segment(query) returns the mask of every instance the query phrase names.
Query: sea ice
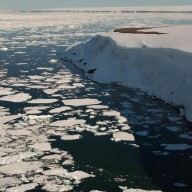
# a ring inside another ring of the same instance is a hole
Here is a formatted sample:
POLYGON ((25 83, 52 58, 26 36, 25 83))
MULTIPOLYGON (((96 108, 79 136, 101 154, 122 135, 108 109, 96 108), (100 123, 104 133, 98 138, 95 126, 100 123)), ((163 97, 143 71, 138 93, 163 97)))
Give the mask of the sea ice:
POLYGON ((81 180, 86 178, 93 177, 93 175, 91 175, 85 172, 81 171, 73 171, 75 172, 71 172, 70 171, 69 176, 76 180, 81 180))
POLYGON ((96 99, 91 99, 88 98, 84 99, 77 99, 63 100, 63 102, 65 105, 74 106, 84 106, 89 105, 100 104, 101 102, 96 99))
POLYGON ((19 186, 15 187, 8 188, 6 191, 7 192, 23 192, 31 190, 36 188, 38 185, 37 183, 31 183, 27 184, 23 184, 19 186))
POLYGON ((52 64, 58 63, 57 62, 57 60, 56 59, 52 59, 48 62, 52 64))
POLYGON ((11 186, 13 186, 17 184, 20 184, 22 182, 18 179, 13 177, 1 177, 0 180, 0 188, 11 186))
POLYGON ((138 135, 142 136, 146 136, 150 133, 147 131, 136 131, 138 132, 134 132, 138 135))
POLYGON ((100 105, 91 105, 87 106, 87 108, 94 109, 108 109, 109 107, 110 106, 100 105))
POLYGON ((66 106, 62 106, 64 107, 60 107, 50 110, 49 113, 58 113, 63 112, 69 110, 71 110, 71 108, 66 106))
POLYGON ((134 134, 132 134, 125 132, 115 132, 113 135, 114 140, 117 141, 135 141, 135 139, 133 135, 134 134))
POLYGON ((12 155, 14 156, 10 155, 6 156, 1 158, 0 160, 0 164, 2 165, 9 164, 21 161, 24 159, 26 159, 32 157, 36 155, 36 153, 32 152, 22 152, 18 155, 12 155))
POLYGON ((187 185, 183 183, 174 183, 174 186, 179 187, 183 188, 181 187, 187 187, 187 185))
POLYGON ((85 123, 87 121, 80 119, 69 119, 65 120, 61 120, 57 121, 51 123, 50 126, 61 127, 71 127, 75 125, 80 125, 85 123))
POLYGON ((17 130, 9 130, 5 131, 10 135, 17 136, 26 136, 31 134, 31 131, 24 129, 19 129, 17 130))
POLYGON ((34 99, 32 100, 27 103, 36 104, 48 104, 57 102, 57 99, 34 99))
POLYGON ((4 47, 0 48, 1 51, 8 51, 8 48, 4 47))
POLYGON ((36 149, 40 151, 51 151, 52 148, 51 147, 50 143, 37 143, 33 145, 30 145, 30 147, 36 149))
POLYGON ((2 101, 17 102, 23 102, 28 100, 32 98, 29 94, 25 93, 16 93, 18 94, 3 96, 5 97, 0 97, 1 102, 2 101))
POLYGON ((81 135, 77 134, 79 135, 64 135, 60 138, 63 140, 77 140, 81 138, 81 135))
POLYGON ((52 168, 54 169, 47 170, 43 172, 43 174, 48 176, 53 175, 61 176, 65 176, 69 173, 68 172, 66 169, 60 168, 52 168))
POLYGON ((187 144, 162 144, 160 145, 166 148, 164 149, 176 151, 179 150, 177 151, 182 150, 186 150, 192 148, 192 146, 191 146, 187 144))
POLYGON ((29 116, 24 116, 23 119, 24 121, 29 123, 30 125, 41 124, 46 124, 50 123, 50 122, 53 117, 52 115, 39 115, 41 116, 35 115, 27 115, 29 116))
POLYGON ((19 162, 6 165, 1 166, 0 169, 0 173, 2 173, 8 175, 24 174, 28 172, 35 171, 41 167, 42 165, 42 163, 38 161, 34 161, 32 162, 19 162))
POLYGON ((118 111, 114 111, 113 110, 109 111, 104 111, 103 114, 105 116, 120 116, 120 113, 118 111))

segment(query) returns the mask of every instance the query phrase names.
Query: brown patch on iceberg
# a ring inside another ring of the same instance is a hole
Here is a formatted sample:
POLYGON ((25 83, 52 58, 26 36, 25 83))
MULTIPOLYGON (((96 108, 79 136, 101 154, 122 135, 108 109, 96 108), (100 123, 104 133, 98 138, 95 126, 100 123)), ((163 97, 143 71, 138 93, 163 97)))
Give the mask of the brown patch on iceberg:
POLYGON ((112 32, 126 33, 139 34, 155 34, 162 35, 160 34, 165 34, 167 33, 162 33, 155 31, 142 31, 144 30, 153 29, 156 27, 143 27, 141 28, 124 28, 116 29, 112 32))

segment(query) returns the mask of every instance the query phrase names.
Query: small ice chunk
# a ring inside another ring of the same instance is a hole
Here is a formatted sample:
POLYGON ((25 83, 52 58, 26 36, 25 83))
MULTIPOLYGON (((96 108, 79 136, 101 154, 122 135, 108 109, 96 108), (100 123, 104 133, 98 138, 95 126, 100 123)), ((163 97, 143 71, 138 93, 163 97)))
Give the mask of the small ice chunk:
POLYGON ((187 139, 192 140, 192 136, 188 134, 182 134, 178 136, 185 139, 187 139))
POLYGON ((17 102, 23 102, 28 100, 32 98, 31 97, 29 94, 25 93, 18 93, 18 94, 3 96, 5 97, 0 97, 1 102, 2 101, 17 102))
POLYGON ((130 130, 130 129, 129 125, 125 125, 125 126, 121 128, 121 130, 126 131, 126 130, 130 130))
POLYGON ((110 106, 100 105, 91 105, 87 106, 87 108, 94 109, 108 109, 109 107, 110 106))
POLYGON ((6 192, 23 192, 34 189, 39 185, 36 183, 30 183, 28 184, 24 184, 19 186, 13 187, 7 189, 6 192))
POLYGON ((62 164, 63 165, 70 165, 74 164, 74 161, 70 159, 65 160, 62 164))
POLYGON ((16 65, 20 66, 21 65, 27 65, 29 63, 17 63, 16 65))
POLYGON ((4 47, 0 48, 1 51, 8 51, 8 48, 4 47))
POLYGON ((91 99, 87 98, 85 99, 77 99, 63 100, 63 102, 65 105, 74 106, 84 106, 89 105, 100 104, 101 102, 100 101, 96 99, 91 99))
POLYGON ((43 172, 43 174, 48 176, 53 175, 60 176, 64 176, 68 174, 68 171, 66 169, 60 168, 52 168, 54 169, 47 170, 43 172))
POLYGON ((1 166, 0 169, 0 173, 11 175, 20 174, 18 175, 23 174, 24 174, 28 172, 35 171, 41 167, 42 165, 42 163, 38 161, 33 161, 35 162, 20 162, 14 163, 7 165, 1 166))
POLYGON ((46 89, 42 91, 49 95, 51 95, 57 92, 59 90, 57 89, 46 89))
POLYGON ((19 179, 12 177, 2 177, 4 178, 0 178, 0 188, 6 187, 18 184, 22 183, 21 182, 19 179))
POLYGON ((53 183, 49 181, 50 182, 48 182, 42 187, 42 191, 43 190, 51 192, 67 192, 72 190, 73 188, 71 185, 67 184, 64 185, 60 185, 53 183))
POLYGON ((52 149, 50 143, 37 143, 33 145, 30 145, 30 147, 36 149, 40 151, 50 151, 52 149))
POLYGON ((61 85, 57 87, 59 90, 66 89, 75 89, 77 87, 73 85, 64 84, 62 85, 61 85))
POLYGON ((24 136, 32 134, 30 133, 32 132, 25 129, 19 129, 17 130, 10 130, 6 131, 8 134, 16 136, 24 136))
POLYGON ((25 54, 27 52, 23 52, 19 51, 21 52, 14 52, 14 54, 25 54))
POLYGON ((53 71, 53 68, 43 67, 38 67, 37 70, 42 70, 53 71))
POLYGON ((61 160, 62 156, 60 155, 54 154, 56 155, 49 155, 45 156, 42 158, 40 159, 45 160, 61 160))
POLYGON ((110 111, 104 111, 103 114, 105 116, 120 116, 120 112, 112 110, 110 111))
POLYGON ((174 183, 174 186, 179 187, 183 188, 181 187, 187 187, 187 185, 183 183, 174 183))
POLYGON ((57 60, 56 59, 52 59, 48 62, 52 64, 58 63, 57 62, 57 60))
POLYGON ((48 124, 51 120, 53 117, 52 115, 43 115, 39 116, 35 115, 27 115, 29 116, 24 116, 23 119, 24 121, 29 123, 30 125, 41 124, 48 124))
POLYGON ((137 189, 129 188, 131 189, 127 189, 122 192, 160 192, 162 191, 156 190, 147 190, 137 189))
POLYGON ((133 135, 134 134, 132 134, 125 132, 115 132, 113 135, 114 140, 117 141, 135 141, 135 139, 133 135))
POLYGON ((15 93, 15 90, 14 92, 12 88, 0 88, 0 96, 6 95, 10 95, 15 93))
POLYGON ((136 134, 142 136, 146 136, 150 133, 147 131, 137 131, 136 134))
POLYGON ((73 127, 71 126, 83 124, 87 121, 80 119, 69 119, 67 120, 61 120, 51 123, 50 126, 63 127, 73 127))
POLYGON ((32 152, 22 152, 24 153, 19 153, 21 154, 11 156, 11 155, 3 157, 0 159, 0 163, 1 165, 10 164, 16 162, 23 161, 21 160, 26 159, 32 157, 36 155, 36 153, 32 152))
POLYGON ((93 177, 93 175, 91 175, 85 172, 81 171, 73 171, 75 172, 71 172, 69 173, 70 177, 71 177, 76 180, 78 180, 78 181, 86 178, 93 177))
POLYGON ((81 138, 81 135, 77 134, 78 135, 64 135, 60 138, 63 140, 77 140, 81 138))
POLYGON ((177 150, 186 150, 192 148, 192 146, 191 146, 187 144, 162 144, 160 145, 166 148, 164 149, 170 150, 174 150, 172 151, 177 150))
POLYGON ((173 132, 177 132, 182 130, 181 129, 176 127, 167 127, 167 129, 173 132))
POLYGON ((33 80, 41 80, 46 78, 43 76, 33 75, 35 76, 29 76, 27 77, 33 80))
POLYGON ((36 104, 48 104, 57 102, 57 99, 34 99, 32 100, 27 103, 36 104))
POLYGON ((64 107, 60 107, 50 110, 49 113, 59 113, 64 111, 72 109, 70 107, 62 106, 64 107))

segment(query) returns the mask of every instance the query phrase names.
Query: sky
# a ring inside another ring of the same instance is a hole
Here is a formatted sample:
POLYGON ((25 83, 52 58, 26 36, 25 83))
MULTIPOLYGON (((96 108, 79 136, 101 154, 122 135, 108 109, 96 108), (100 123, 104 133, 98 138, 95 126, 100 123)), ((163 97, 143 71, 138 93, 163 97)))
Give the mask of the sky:
POLYGON ((192 0, 0 0, 0 9, 22 10, 40 9, 53 8, 67 8, 88 7, 113 7, 118 6, 116 7, 131 6, 160 6, 181 5, 192 5, 192 0))

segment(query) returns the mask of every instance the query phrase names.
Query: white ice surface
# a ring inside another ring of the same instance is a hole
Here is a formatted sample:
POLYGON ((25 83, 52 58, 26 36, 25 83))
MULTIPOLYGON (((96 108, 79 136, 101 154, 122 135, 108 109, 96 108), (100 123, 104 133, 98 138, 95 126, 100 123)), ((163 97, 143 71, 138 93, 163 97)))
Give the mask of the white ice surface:
POLYGON ((133 135, 134 134, 132 134, 125 132, 117 132, 113 134, 113 137, 115 141, 135 141, 135 139, 133 135))
POLYGON ((185 26, 164 27, 145 30, 146 31, 155 31, 166 34, 159 35, 155 34, 129 34, 109 33, 95 36, 87 42, 76 45, 65 52, 65 56, 73 61, 74 64, 83 69, 89 77, 95 81, 103 83, 115 83, 131 87, 136 87, 169 103, 184 107, 185 114, 188 120, 192 122, 192 90, 192 77, 192 37, 191 33, 192 29, 192 25, 187 25, 185 26), (89 74, 87 72, 92 69, 96 69, 95 73, 89 74), (84 65, 78 61, 81 59, 88 64, 84 65))
POLYGON ((63 102, 65 105, 74 106, 84 106, 89 105, 100 104, 101 102, 96 99, 92 99, 86 98, 88 99, 77 99, 63 100, 63 102))
POLYGON ((71 127, 75 125, 80 125, 85 123, 85 120, 79 119, 69 119, 65 120, 62 120, 56 121, 50 124, 50 126, 63 127, 71 127))
POLYGON ((0 97, 1 102, 2 101, 17 102, 23 102, 28 100, 32 98, 31 97, 29 94, 25 93, 18 93, 18 94, 3 96, 5 97, 0 97))
POLYGON ((7 189, 6 192, 24 192, 29 190, 36 189, 34 188, 38 186, 38 184, 36 183, 30 183, 28 184, 24 184, 16 187, 12 187, 7 189))
POLYGON ((9 174, 7 175, 23 174, 31 171, 35 171, 41 167, 42 165, 42 163, 38 161, 33 161, 35 162, 18 162, 7 165, 4 165, 0 167, 0 173, 9 174))

